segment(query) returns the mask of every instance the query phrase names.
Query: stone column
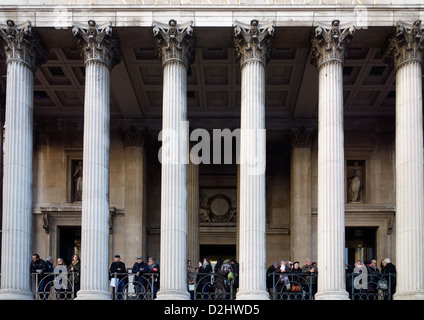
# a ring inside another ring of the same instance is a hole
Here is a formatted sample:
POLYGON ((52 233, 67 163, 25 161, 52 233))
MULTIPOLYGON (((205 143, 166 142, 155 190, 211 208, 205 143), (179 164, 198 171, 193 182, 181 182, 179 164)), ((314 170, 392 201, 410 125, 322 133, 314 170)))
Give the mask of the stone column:
POLYGON ((319 80, 319 97, 318 106, 319 110, 318 121, 318 226, 318 291, 315 299, 327 299, 331 300, 348 299, 348 294, 346 290, 344 253, 345 249, 345 209, 344 192, 345 188, 344 177, 344 142, 343 119, 343 64, 347 49, 355 31, 354 26, 342 27, 338 20, 334 20, 330 26, 320 24, 316 27, 309 58, 311 63, 317 67, 319 80))
POLYGON ((291 159, 290 205, 290 222, 291 260, 294 261, 296 260, 302 263, 309 257, 311 257, 311 246, 312 246, 311 231, 311 149, 313 141, 314 129, 296 128, 291 131, 292 152, 291 159))
POLYGON ((411 25, 398 22, 396 32, 389 41, 384 57, 385 62, 393 66, 396 72, 396 253, 397 285, 394 299, 424 300, 424 275, 420 267, 424 264, 424 241, 423 156, 423 124, 422 73, 424 30, 420 20, 411 25))
POLYGON ((274 32, 273 23, 259 24, 257 20, 252 20, 250 25, 236 22, 235 29, 235 51, 237 60, 240 64, 241 72, 241 122, 240 175, 240 199, 239 262, 240 266, 239 275, 239 291, 237 295, 237 299, 263 300, 270 299, 266 289, 266 212, 265 181, 266 150, 265 115, 265 68, 269 58, 274 32))
POLYGON ((192 266, 196 267, 200 257, 199 229, 199 184, 199 165, 193 163, 189 158, 189 163, 187 167, 187 215, 188 219, 187 240, 187 259, 190 259, 192 263, 192 266))
POLYGON ((145 181, 145 169, 144 165, 145 161, 145 142, 146 132, 141 129, 134 126, 130 126, 121 128, 121 133, 125 150, 125 220, 124 224, 125 233, 124 237, 125 241, 124 261, 133 262, 138 255, 143 255, 144 260, 147 264, 146 247, 146 230, 145 191, 144 185, 145 181))
POLYGON ((113 33, 110 24, 98 25, 91 19, 87 25, 75 24, 73 28, 73 32, 78 41, 84 61, 86 70, 85 83, 83 154, 83 176, 81 246, 81 288, 77 298, 82 300, 111 299, 109 291, 109 166, 110 131, 110 73, 113 66, 119 62, 119 54, 117 40, 113 33))
POLYGON ((33 137, 33 90, 34 74, 37 68, 44 62, 47 55, 33 31, 29 21, 17 26, 12 20, 8 20, 6 25, 0 25, 0 42, 5 51, 7 70, 5 133, 4 171, 3 186, 3 199, 1 284, 0 299, 11 299, 15 300, 28 299, 33 299, 33 294, 31 290, 29 265, 31 261, 32 213, 32 187, 33 137))
POLYGON ((186 300, 190 298, 187 288, 187 271, 186 267, 187 251, 187 182, 188 138, 187 111, 187 70, 194 58, 194 43, 192 22, 179 24, 174 20, 170 20, 168 25, 154 22, 154 34, 157 39, 163 67, 163 114, 161 159, 162 167, 161 196, 161 232, 160 255, 161 277, 160 289, 156 299, 167 300, 186 300))

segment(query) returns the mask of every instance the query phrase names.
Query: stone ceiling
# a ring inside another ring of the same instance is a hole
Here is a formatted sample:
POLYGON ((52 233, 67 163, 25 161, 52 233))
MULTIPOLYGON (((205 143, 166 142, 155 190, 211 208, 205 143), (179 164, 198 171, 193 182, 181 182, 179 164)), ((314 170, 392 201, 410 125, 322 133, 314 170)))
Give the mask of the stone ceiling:
MULTIPOLYGON (((187 78, 188 114, 189 119, 237 119, 240 115, 240 70, 234 59, 232 43, 232 28, 196 28, 197 48, 196 59, 187 78)), ((272 57, 267 67, 266 80, 266 119, 316 119, 318 89, 317 72, 307 61, 309 41, 313 28, 276 28, 272 57)), ((117 28, 122 50, 122 62, 114 68, 111 77, 111 117, 118 119, 160 119, 162 99, 162 71, 161 64, 155 53, 155 43, 151 28, 117 28)), ((359 29, 352 43, 352 47, 344 68, 344 110, 346 118, 366 118, 393 117, 395 108, 395 75, 391 68, 384 64, 381 59, 381 50, 390 32, 390 28, 359 29)), ((46 45, 50 50, 48 61, 37 70, 34 81, 34 118, 82 118, 84 98, 84 67, 74 38, 70 29, 39 28, 38 31, 46 45)), ((2 61, 0 69, 0 94, 4 97, 6 77, 6 69, 2 61)))

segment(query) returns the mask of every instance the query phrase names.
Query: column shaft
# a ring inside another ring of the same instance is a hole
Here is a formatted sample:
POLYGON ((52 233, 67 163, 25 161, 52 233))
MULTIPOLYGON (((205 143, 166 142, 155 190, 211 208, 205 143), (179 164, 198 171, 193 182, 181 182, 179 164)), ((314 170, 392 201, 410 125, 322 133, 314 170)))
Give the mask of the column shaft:
POLYGON ((200 258, 199 227, 199 165, 194 164, 190 161, 187 167, 187 215, 188 219, 187 240, 187 258, 191 260, 193 266, 197 266, 197 262, 198 262, 200 258))
POLYGON ((236 299, 268 299, 269 297, 266 291, 266 223, 265 179, 266 147, 265 122, 265 68, 262 62, 252 60, 244 64, 242 68, 241 83, 242 92, 241 99, 241 147, 240 152, 241 156, 240 173, 240 229, 239 233, 240 239, 239 260, 240 268, 239 292, 236 299))
POLYGON ((32 230, 32 186, 33 170, 32 166, 33 158, 33 92, 34 72, 44 62, 47 55, 38 38, 34 32, 29 21, 20 25, 15 25, 14 21, 8 20, 6 25, 0 25, 0 44, 5 52, 7 67, 5 134, 3 193, 1 281, 0 299, 11 299, 15 300, 28 299, 33 299, 30 282, 30 273, 32 230))
POLYGON ((86 78, 84 112, 83 170, 84 181, 82 199, 82 226, 81 235, 82 239, 81 258, 82 263, 81 276, 81 290, 78 294, 79 299, 111 299, 108 285, 109 273, 108 269, 109 247, 109 157, 110 139, 109 135, 110 117, 110 74, 108 68, 100 62, 93 61, 86 64, 86 78))
POLYGON ((91 19, 87 25, 75 24, 73 32, 77 39, 85 64, 86 73, 85 78, 84 121, 83 154, 82 218, 81 235, 81 281, 77 299, 86 300, 104 300, 111 299, 109 288, 109 220, 110 213, 109 204, 109 162, 110 140, 110 73, 112 69, 119 61, 119 46, 110 23, 103 25, 98 25, 91 19))
POLYGON ((397 23, 396 30, 390 38, 382 59, 396 70, 396 263, 396 292, 393 299, 424 300, 424 275, 420 267, 424 262, 424 202, 423 198, 424 186, 423 153, 422 72, 424 33, 424 28, 419 20, 410 25, 402 22, 397 23))
POLYGON ((33 143, 33 73, 28 66, 17 61, 9 61, 7 68, 7 83, 6 102, 4 170, 2 241, 1 297, 15 299, 32 299, 29 264, 31 255, 32 215, 32 175, 33 143))
POLYGON ((290 226, 291 256, 291 260, 303 263, 306 259, 311 257, 311 248, 312 244, 311 233, 311 150, 312 140, 310 136, 312 132, 303 133, 295 132, 296 137, 292 138, 293 144, 291 160, 290 207, 290 217, 291 221, 290 226))
POLYGON ((166 147, 170 161, 164 161, 164 155, 162 155, 161 207, 161 244, 160 249, 161 283, 157 299, 190 299, 187 290, 187 272, 186 268, 187 250, 187 167, 186 163, 188 143, 185 126, 187 102, 186 83, 186 67, 178 61, 170 61, 164 65, 163 74, 163 130, 173 135, 166 147))
POLYGON ((423 248, 424 238, 423 161, 423 133, 422 110, 423 105, 422 94, 422 70, 421 63, 415 61, 403 65, 396 73, 396 249, 397 285, 395 299, 424 299, 424 275, 419 266, 424 264, 424 253, 423 248))
POLYGON ((312 43, 309 61, 317 67, 319 80, 318 117, 318 232, 318 291, 314 298, 325 300, 344 300, 349 298, 346 290, 344 254, 345 250, 345 205, 344 192, 345 188, 344 167, 344 140, 343 117, 343 63, 348 50, 348 46, 355 33, 355 28, 351 26, 341 26, 339 20, 333 20, 331 26, 318 23, 312 43))
POLYGON ((319 269, 317 299, 336 299, 348 297, 345 288, 345 272, 344 257, 345 243, 344 170, 344 143, 343 120, 343 102, 342 63, 335 61, 324 64, 319 71, 319 122, 318 145, 318 271, 319 269))

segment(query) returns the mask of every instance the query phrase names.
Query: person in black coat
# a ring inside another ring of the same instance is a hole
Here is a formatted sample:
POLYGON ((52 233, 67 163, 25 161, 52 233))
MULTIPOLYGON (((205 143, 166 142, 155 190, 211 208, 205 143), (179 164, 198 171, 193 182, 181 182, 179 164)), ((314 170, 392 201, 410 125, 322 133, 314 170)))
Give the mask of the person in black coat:
POLYGON ((279 276, 274 276, 273 273, 275 272, 279 272, 280 264, 279 266, 278 262, 274 262, 274 264, 270 266, 267 270, 266 285, 269 292, 270 293, 272 293, 272 291, 276 282, 278 282, 279 278, 279 276))
POLYGON ((135 291, 139 297, 139 293, 144 292, 148 290, 146 286, 147 285, 147 281, 146 277, 143 276, 143 274, 148 272, 148 266, 143 260, 142 256, 138 256, 136 261, 132 268, 132 273, 135 274, 134 279, 134 283, 135 291))
POLYGON ((208 257, 204 257, 202 265, 199 264, 199 270, 198 272, 203 275, 200 275, 200 280, 198 285, 199 289, 203 292, 209 292, 211 288, 210 289, 211 276, 204 275, 204 274, 208 274, 212 273, 212 267, 210 261, 208 257))
POLYGON ((391 295, 395 294, 396 288, 396 268, 393 264, 389 258, 385 258, 381 263, 382 267, 382 272, 381 272, 385 281, 386 281, 389 286, 389 282, 390 283, 391 295))
POLYGON ((114 258, 115 258, 114 262, 112 262, 110 268, 111 278, 115 278, 115 272, 116 274, 116 278, 118 282, 118 284, 113 287, 113 297, 118 299, 119 300, 123 299, 123 295, 122 293, 124 289, 125 285, 126 282, 124 278, 126 277, 126 270, 125 263, 120 260, 120 255, 116 254, 114 258), (115 289, 117 294, 115 297, 115 289), (116 286, 118 287, 116 290, 116 286))
POLYGON ((38 254, 35 252, 32 256, 32 260, 30 266, 30 271, 31 275, 36 274, 37 274, 37 280, 38 292, 43 292, 47 281, 44 279, 45 277, 43 274, 48 271, 47 270, 47 266, 44 260, 40 258, 38 254))

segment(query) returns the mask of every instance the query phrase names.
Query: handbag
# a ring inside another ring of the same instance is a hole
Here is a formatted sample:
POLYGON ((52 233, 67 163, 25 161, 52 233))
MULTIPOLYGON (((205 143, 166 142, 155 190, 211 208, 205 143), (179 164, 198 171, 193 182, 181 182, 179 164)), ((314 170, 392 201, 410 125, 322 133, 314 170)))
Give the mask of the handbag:
POLYGON ((228 280, 233 280, 234 278, 234 273, 233 275, 232 271, 230 271, 227 276, 228 280))
POLYGON ((302 290, 301 286, 300 285, 292 284, 291 289, 292 292, 301 292, 302 290))
POLYGON ((388 286, 386 281, 382 280, 379 280, 377 283, 377 288, 381 290, 387 290, 388 286))

